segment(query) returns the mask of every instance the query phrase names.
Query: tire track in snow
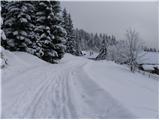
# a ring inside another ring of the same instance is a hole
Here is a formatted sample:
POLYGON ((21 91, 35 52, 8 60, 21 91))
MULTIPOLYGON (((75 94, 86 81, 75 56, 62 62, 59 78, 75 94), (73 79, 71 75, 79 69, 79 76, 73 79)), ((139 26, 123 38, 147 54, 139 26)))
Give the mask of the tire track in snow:
MULTIPOLYGON (((20 97, 21 97, 21 99, 17 99, 17 101, 18 102, 11 104, 15 107, 10 116, 12 118, 68 118, 116 118, 114 117, 121 118, 131 118, 131 115, 120 105, 107 93, 91 80, 85 73, 82 68, 88 63, 87 62, 71 65, 72 63, 67 65, 67 67, 62 67, 60 71, 56 72, 56 69, 52 66, 47 66, 43 68, 38 68, 31 71, 26 71, 28 72, 26 74, 30 75, 30 73, 35 72, 40 72, 32 79, 35 80, 40 79, 38 84, 34 84, 39 86, 34 86, 35 88, 28 92, 29 98, 26 99, 29 101, 23 100, 26 98, 27 92, 23 92, 20 97), (18 107, 23 107, 17 109, 17 107, 13 105, 24 102, 24 106, 19 105, 18 107), (79 97, 80 98, 77 102, 75 98, 75 97, 79 97), (72 94, 74 90, 77 94, 72 94), (15 117, 15 112, 19 113, 15 117), (78 107, 81 107, 81 112, 78 107), (120 115, 117 113, 121 113, 120 115), (75 85, 77 84, 78 86, 75 85)), ((21 76, 17 76, 17 78, 16 79, 25 77, 24 74, 21 76)), ((8 116, 7 114, 4 114, 4 118, 8 116)))
MULTIPOLYGON (((30 86, 25 85, 27 81, 26 80, 23 84, 23 79, 25 79, 26 75, 24 74, 20 75, 19 75, 15 78, 11 80, 10 81, 7 85, 3 85, 2 88, 3 94, 6 94, 5 91, 11 89, 9 90, 13 89, 13 91, 15 91, 15 89, 24 88, 24 89, 19 90, 18 94, 16 90, 16 94, 15 92, 13 92, 11 95, 14 93, 14 96, 16 99, 17 100, 11 103, 9 103, 9 106, 8 105, 6 106, 10 108, 9 109, 9 115, 8 115, 4 112, 3 111, 6 111, 4 110, 5 108, 3 103, 2 110, 2 118, 3 117, 12 117, 14 118, 18 116, 22 117, 22 115, 23 111, 26 106, 26 103, 27 105, 29 101, 27 101, 25 100, 29 98, 25 97, 30 93, 30 95, 32 95, 30 91, 28 90, 31 89, 30 86), (13 84, 12 80, 13 81, 15 80, 17 81, 13 84), (10 88, 8 89, 5 88, 10 88), (22 83, 19 83, 20 82, 22 83)), ((38 71, 35 69, 31 70, 33 71, 27 71, 26 74, 30 74, 38 71)), ((39 77, 42 73, 42 71, 37 73, 36 72, 36 76, 38 75, 39 77)), ((6 101, 3 99, 4 95, 2 98, 2 102, 4 103, 6 101)), ((10 98, 10 94, 7 96, 10 98)), ((34 78, 35 76, 33 75, 32 77, 34 78)), ((30 80, 27 82, 31 82, 30 80)))
POLYGON ((108 93, 104 90, 92 80, 90 79, 84 71, 83 68, 87 63, 86 63, 79 66, 73 70, 72 74, 70 79, 71 79, 73 84, 72 87, 76 84, 77 86, 75 87, 76 91, 76 94, 79 95, 79 99, 81 99, 81 106, 77 106, 80 107, 82 106, 84 108, 81 108, 82 112, 80 118, 118 118, 134 118, 133 115, 119 103, 108 93))
MULTIPOLYGON (((69 96, 65 98, 67 98, 66 102, 68 103, 65 105, 68 105, 64 107, 67 108, 68 108, 70 113, 69 114, 71 115, 67 117, 70 118, 77 118, 78 117, 76 111, 77 110, 73 107, 75 107, 72 102, 74 102, 70 99, 72 99, 71 94, 71 90, 69 85, 70 81, 70 76, 69 76, 72 71, 70 71, 67 75, 67 80, 65 80, 66 90, 64 90, 65 94, 65 96, 69 96)), ((64 77, 64 79, 65 79, 65 78, 64 77)))
POLYGON ((32 100, 27 110, 26 111, 26 112, 23 116, 31 118, 38 118, 38 116, 36 116, 36 113, 39 108, 38 107, 39 104, 41 104, 41 101, 45 99, 45 98, 42 97, 46 94, 47 88, 48 90, 50 83, 51 85, 51 79, 50 81, 47 77, 47 75, 44 76, 46 76, 44 80, 45 81, 41 83, 43 84, 38 88, 36 93, 32 99, 32 100))
MULTIPOLYGON (((42 79, 39 85, 34 87, 38 87, 32 91, 30 101, 27 101, 25 107, 20 109, 21 110, 19 115, 15 117, 22 118, 75 118, 76 114, 74 110, 74 106, 72 105, 71 100, 69 93, 68 80, 69 78, 64 77, 67 76, 68 72, 66 73, 64 72, 68 69, 62 69, 62 71, 57 72, 52 75, 53 70, 48 70, 44 69, 47 71, 51 71, 42 75, 41 78, 42 79), (45 114, 42 112, 46 111, 49 112, 45 114), (45 107, 46 104, 51 107, 45 107)), ((22 102, 25 97, 26 92, 25 94, 24 92, 21 96, 22 99, 17 100, 17 104, 21 101, 22 102)), ((37 80, 39 77, 40 76, 37 76, 37 80)), ((16 103, 12 103, 15 104, 11 106, 14 106, 16 103)), ((31 72, 36 72, 35 70, 31 72)), ((11 117, 14 117, 14 114, 12 114, 13 116, 11 117)), ((16 106, 15 110, 17 108, 16 106)))

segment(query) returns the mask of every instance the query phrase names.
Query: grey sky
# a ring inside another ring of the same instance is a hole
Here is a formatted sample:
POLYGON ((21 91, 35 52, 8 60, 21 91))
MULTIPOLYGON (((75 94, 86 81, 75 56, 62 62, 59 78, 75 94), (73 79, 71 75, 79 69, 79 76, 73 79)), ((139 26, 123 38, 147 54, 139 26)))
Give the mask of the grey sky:
POLYGON ((80 2, 68 1, 62 1, 61 3, 62 7, 64 7, 70 12, 75 27, 84 29, 85 31, 96 33, 94 32, 102 33, 106 33, 116 35, 117 38, 122 39, 124 38, 124 36, 126 29, 130 28, 134 28, 136 31, 140 33, 140 37, 145 41, 146 45, 149 45, 150 47, 154 47, 158 48, 158 1, 156 2, 104 2, 106 1, 100 2, 86 2, 78 1, 80 2))

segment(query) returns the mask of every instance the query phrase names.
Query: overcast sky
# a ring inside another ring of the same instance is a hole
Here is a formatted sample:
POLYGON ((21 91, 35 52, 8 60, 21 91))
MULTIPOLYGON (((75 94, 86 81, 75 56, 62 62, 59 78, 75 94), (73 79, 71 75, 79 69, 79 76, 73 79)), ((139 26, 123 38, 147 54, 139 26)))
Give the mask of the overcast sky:
POLYGON ((63 9, 65 7, 70 13, 75 27, 84 29, 88 32, 99 33, 106 33, 115 35, 118 39, 123 39, 126 29, 130 28, 134 28, 139 33, 142 40, 145 41, 145 44, 151 46, 149 47, 154 47, 158 48, 158 1, 150 2, 109 2, 105 1, 101 2, 86 2, 78 1, 80 2, 68 1, 62 1, 61 4, 63 9))

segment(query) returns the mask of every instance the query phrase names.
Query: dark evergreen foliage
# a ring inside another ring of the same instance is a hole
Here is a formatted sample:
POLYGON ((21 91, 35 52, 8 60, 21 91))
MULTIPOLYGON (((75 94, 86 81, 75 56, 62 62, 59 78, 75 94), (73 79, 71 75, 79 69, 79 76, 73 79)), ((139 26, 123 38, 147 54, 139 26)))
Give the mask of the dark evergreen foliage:
POLYGON ((72 21, 71 16, 69 13, 68 14, 66 9, 64 9, 62 15, 63 13, 63 25, 67 33, 66 40, 67 40, 66 43, 66 52, 69 53, 74 54, 72 55, 77 55, 77 56, 81 55, 81 52, 78 46, 78 44, 76 40, 75 41, 74 29, 72 21))
POLYGON ((12 1, 10 2, 4 1, 1 2, 2 10, 2 16, 4 20, 4 24, 3 24, 2 28, 6 34, 7 40, 1 40, 2 46, 6 49, 13 51, 24 51, 32 54, 37 56, 42 59, 51 63, 55 63, 58 60, 62 58, 65 52, 70 53, 77 56, 82 55, 81 51, 85 50, 96 51, 100 51, 100 55, 102 59, 106 57, 108 46, 116 44, 116 40, 114 36, 110 36, 105 34, 97 34, 89 33, 81 29, 74 29, 73 23, 70 15, 65 8, 63 11, 61 16, 60 1, 12 1))
POLYGON ((33 33, 32 33, 34 26, 32 22, 32 17, 34 9, 34 8, 31 3, 32 2, 27 1, 23 2, 17 1, 13 1, 11 2, 5 3, 5 8, 2 9, 2 14, 4 9, 6 14, 3 17, 4 21, 3 28, 7 38, 8 38, 7 41, 2 41, 2 45, 6 45, 4 47, 10 50, 14 51, 16 50, 21 51, 25 51, 28 45, 32 44, 32 37, 33 33))
POLYGON ((54 60, 60 59, 63 57, 65 50, 65 46, 63 45, 65 42, 65 37, 66 33, 62 26, 62 19, 60 15, 59 16, 60 9, 59 2, 55 1, 41 1, 36 3, 36 26, 34 30, 34 31, 36 34, 36 40, 38 51, 36 54, 36 55, 49 62, 53 63, 56 61, 54 60))
POLYGON ((65 30, 62 25, 62 18, 60 15, 60 2, 56 1, 17 1, 7 2, 3 1, 2 4, 2 16, 4 19, 4 24, 2 28, 6 34, 7 38, 7 40, 5 41, 1 41, 3 47, 12 51, 25 51, 35 55, 41 58, 46 61, 52 63, 56 62, 57 59, 61 59, 63 56, 65 52, 65 37, 66 33, 65 30))
POLYGON ((110 36, 106 34, 97 34, 89 33, 81 29, 79 30, 80 29, 76 29, 74 30, 75 40, 78 44, 79 48, 82 52, 84 50, 88 50, 97 51, 95 52, 101 51, 101 50, 104 46, 104 38, 105 40, 108 46, 109 45, 114 45, 116 44, 116 40, 115 36, 111 35, 113 36, 110 36))

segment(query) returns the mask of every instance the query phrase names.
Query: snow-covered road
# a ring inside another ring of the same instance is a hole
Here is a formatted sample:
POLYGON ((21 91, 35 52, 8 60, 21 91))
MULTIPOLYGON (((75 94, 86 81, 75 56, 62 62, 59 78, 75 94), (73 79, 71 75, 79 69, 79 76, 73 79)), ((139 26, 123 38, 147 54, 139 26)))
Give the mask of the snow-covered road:
MULTIPOLYGON (((137 116, 133 115, 128 108, 126 108, 116 99, 112 97, 113 95, 98 84, 87 74, 84 68, 88 65, 91 64, 91 60, 86 59, 69 55, 62 60, 59 64, 54 65, 46 63, 41 62, 37 64, 34 61, 35 57, 30 59, 31 55, 19 53, 16 53, 16 56, 19 56, 19 59, 23 59, 26 63, 21 62, 23 67, 14 67, 14 74, 9 74, 10 68, 12 65, 2 71, 2 118, 136 118, 137 116)), ((11 63, 15 62, 13 58, 11 63)))

